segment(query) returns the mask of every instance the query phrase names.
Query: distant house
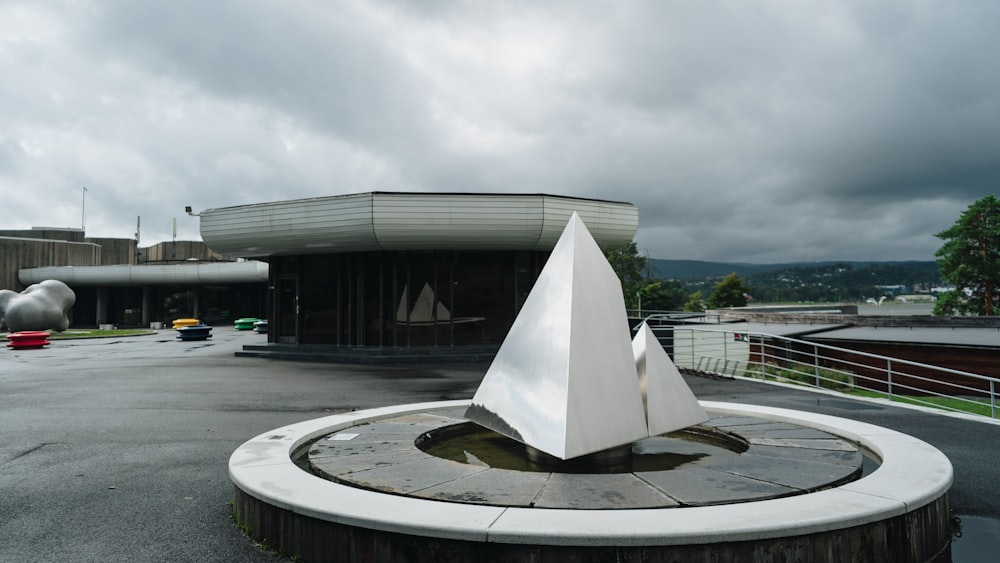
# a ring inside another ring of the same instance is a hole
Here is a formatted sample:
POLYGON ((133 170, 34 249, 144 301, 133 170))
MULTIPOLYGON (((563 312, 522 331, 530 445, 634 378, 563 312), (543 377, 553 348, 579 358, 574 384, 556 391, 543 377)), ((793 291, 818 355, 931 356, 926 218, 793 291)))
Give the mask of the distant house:
POLYGON ((908 286, 904 285, 876 285, 875 287, 881 290, 884 295, 899 295, 904 294, 908 292, 908 286))
MULTIPOLYGON (((797 339, 801 342, 796 346, 805 354, 811 353, 813 343, 831 346, 854 352, 901 359, 938 368, 944 368, 991 377, 1000 377, 1000 317, 952 317, 921 315, 858 315, 856 306, 839 307, 839 312, 829 308, 808 310, 813 306, 790 306, 783 308, 754 307, 722 309, 710 311, 731 324, 742 320, 747 325, 729 325, 734 332, 745 331, 797 339)), ((985 382, 955 374, 950 376, 937 369, 922 370, 918 367, 909 370, 914 377, 929 377, 967 386, 971 389, 984 390, 985 382)), ((874 377, 884 377, 885 360, 876 360, 876 369, 866 370, 872 360, 846 352, 840 355, 848 370, 874 377)), ((925 381, 920 387, 935 389, 925 381)))

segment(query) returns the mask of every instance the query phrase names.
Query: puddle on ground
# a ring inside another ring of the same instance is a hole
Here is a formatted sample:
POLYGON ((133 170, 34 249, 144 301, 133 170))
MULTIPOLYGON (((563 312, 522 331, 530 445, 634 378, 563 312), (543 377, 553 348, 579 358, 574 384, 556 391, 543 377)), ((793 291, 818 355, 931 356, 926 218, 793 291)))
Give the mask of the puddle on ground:
POLYGON ((952 545, 952 563, 993 563, 997 561, 997 550, 1000 545, 1000 520, 984 517, 959 515, 961 522, 961 535, 954 538, 952 545))

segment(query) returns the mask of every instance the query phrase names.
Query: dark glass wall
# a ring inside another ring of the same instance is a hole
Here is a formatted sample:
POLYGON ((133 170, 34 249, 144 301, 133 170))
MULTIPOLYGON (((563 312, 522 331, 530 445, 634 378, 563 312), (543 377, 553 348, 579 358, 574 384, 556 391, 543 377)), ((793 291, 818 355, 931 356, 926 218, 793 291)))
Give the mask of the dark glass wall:
POLYGON ((447 251, 409 251, 405 252, 373 252, 277 257, 272 260, 271 284, 276 294, 273 299, 271 317, 280 321, 271 325, 270 341, 352 346, 401 347, 500 344, 547 258, 548 252, 483 251, 479 252, 447 251))
POLYGON ((174 319, 196 316, 205 323, 215 325, 227 324, 240 317, 267 317, 267 294, 265 284, 259 282, 193 286, 188 285, 154 286, 141 287, 133 286, 95 287, 89 286, 73 288, 76 295, 76 301, 70 313, 71 326, 78 327, 98 326, 98 308, 102 308, 102 322, 114 324, 120 327, 142 326, 143 308, 147 307, 147 317, 150 322, 162 322, 169 325, 174 319))

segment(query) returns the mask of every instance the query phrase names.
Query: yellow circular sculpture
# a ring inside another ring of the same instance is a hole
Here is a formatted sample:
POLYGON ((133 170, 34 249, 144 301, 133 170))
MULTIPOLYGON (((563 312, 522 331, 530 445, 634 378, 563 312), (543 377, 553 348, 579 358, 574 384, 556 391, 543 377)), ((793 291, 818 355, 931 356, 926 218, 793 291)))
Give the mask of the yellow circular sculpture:
POLYGON ((200 321, 194 318, 180 318, 174 320, 172 324, 172 329, 177 329, 183 327, 199 325, 200 321))

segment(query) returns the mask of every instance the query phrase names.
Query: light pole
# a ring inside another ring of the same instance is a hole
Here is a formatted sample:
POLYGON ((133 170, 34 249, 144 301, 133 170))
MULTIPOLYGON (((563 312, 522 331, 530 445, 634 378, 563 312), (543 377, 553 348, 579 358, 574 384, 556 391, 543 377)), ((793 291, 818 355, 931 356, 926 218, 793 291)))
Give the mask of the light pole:
POLYGON ((83 186, 82 193, 81 217, 81 230, 85 231, 85 204, 86 194, 88 190, 85 186, 83 186))

